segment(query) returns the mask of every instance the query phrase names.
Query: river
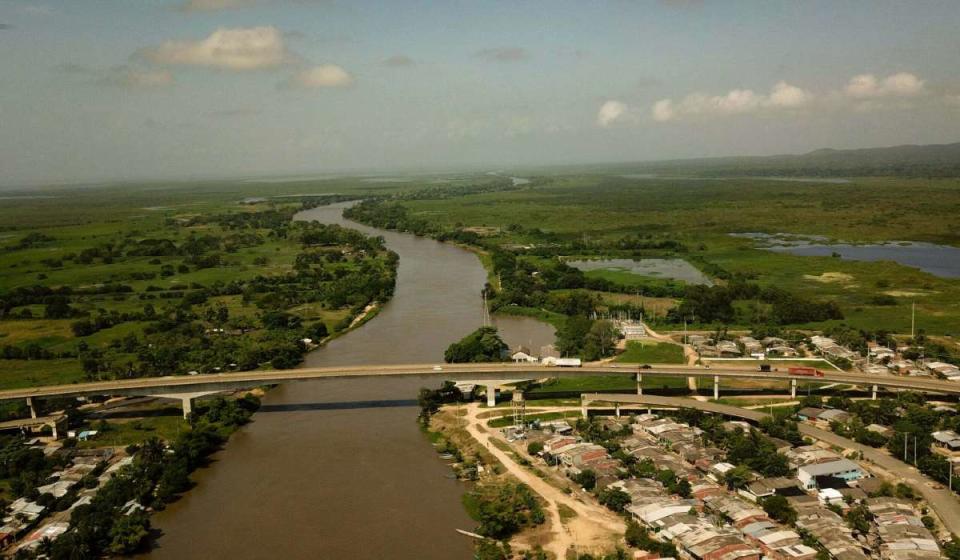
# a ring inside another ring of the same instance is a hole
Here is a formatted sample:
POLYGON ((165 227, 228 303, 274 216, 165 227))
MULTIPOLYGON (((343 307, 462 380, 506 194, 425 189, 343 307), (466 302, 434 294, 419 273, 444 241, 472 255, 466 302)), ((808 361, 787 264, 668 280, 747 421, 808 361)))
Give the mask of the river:
MULTIPOLYGON (((475 527, 460 505, 465 486, 449 478, 451 470, 438 457, 415 423, 417 389, 439 383, 434 379, 339 379, 286 384, 268 393, 253 422, 236 433, 210 466, 193 474, 197 486, 153 519, 161 535, 149 557, 158 559, 209 558, 320 558, 445 560, 471 557, 471 543, 453 530, 475 527)), ((373 320, 307 356, 304 366, 441 362, 445 347, 482 324, 480 291, 487 276, 474 253, 428 239, 370 228, 342 219, 343 203, 300 212, 295 219, 337 223, 385 238, 387 246, 400 255, 396 293, 373 320)), ((532 319, 519 317, 497 317, 496 322, 509 345, 524 344, 535 348, 553 341, 553 328, 532 319)))

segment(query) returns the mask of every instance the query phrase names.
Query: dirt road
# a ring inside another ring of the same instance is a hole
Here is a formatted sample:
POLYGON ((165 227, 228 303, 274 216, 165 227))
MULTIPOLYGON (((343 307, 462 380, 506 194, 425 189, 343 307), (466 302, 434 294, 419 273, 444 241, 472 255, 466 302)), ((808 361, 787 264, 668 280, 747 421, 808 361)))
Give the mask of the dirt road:
POLYGON ((553 537, 545 549, 553 554, 559 559, 564 559, 568 550, 572 548, 578 551, 593 550, 610 550, 622 537, 626 528, 624 522, 617 515, 596 503, 578 499, 549 484, 515 461, 512 457, 492 443, 493 437, 505 442, 493 431, 481 431, 479 427, 486 421, 477 417, 488 410, 475 403, 466 408, 466 431, 501 463, 510 474, 527 485, 544 499, 553 537), (560 504, 575 512, 576 516, 563 522, 560 512, 560 504))

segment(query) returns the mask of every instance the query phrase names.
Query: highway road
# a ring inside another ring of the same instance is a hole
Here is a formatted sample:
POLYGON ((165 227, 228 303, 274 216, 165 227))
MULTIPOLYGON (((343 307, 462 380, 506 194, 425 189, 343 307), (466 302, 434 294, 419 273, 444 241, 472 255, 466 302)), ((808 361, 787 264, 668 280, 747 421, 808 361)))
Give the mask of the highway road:
POLYGON ((575 377, 589 375, 633 375, 640 373, 645 376, 699 377, 725 379, 746 379, 833 383, 856 385, 869 389, 873 386, 960 395, 960 383, 926 378, 841 372, 825 372, 823 377, 792 376, 784 372, 761 372, 755 369, 719 368, 707 368, 695 366, 654 366, 649 369, 641 369, 634 365, 589 363, 579 368, 548 367, 536 364, 487 363, 483 364, 427 364, 309 368, 288 370, 188 375, 127 379, 16 389, 0 391, 0 400, 72 396, 113 395, 141 396, 162 393, 214 392, 259 385, 333 378, 404 376, 457 380, 532 379, 550 377, 575 377))
MULTIPOLYGON (((864 459, 874 464, 907 483, 920 493, 937 513, 947 530, 954 534, 960 535, 960 500, 953 492, 920 473, 917 469, 885 453, 881 450, 861 444, 827 430, 820 429, 804 422, 799 422, 798 427, 801 434, 842 448, 859 452, 864 459)), ((710 402, 703 402, 685 398, 648 395, 632 395, 591 393, 582 395, 583 404, 595 402, 648 405, 652 407, 692 408, 757 422, 769 415, 763 412, 710 402)))

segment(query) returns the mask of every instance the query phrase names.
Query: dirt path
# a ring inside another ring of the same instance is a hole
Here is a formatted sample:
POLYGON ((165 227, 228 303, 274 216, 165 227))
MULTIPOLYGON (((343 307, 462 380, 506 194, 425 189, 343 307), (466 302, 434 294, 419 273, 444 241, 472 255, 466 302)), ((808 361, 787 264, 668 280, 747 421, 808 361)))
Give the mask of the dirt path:
POLYGON ((568 549, 594 548, 600 550, 609 549, 621 538, 625 531, 625 524, 618 516, 598 504, 582 501, 573 495, 569 495, 548 483, 517 463, 505 452, 491 442, 495 437, 500 441, 504 441, 492 432, 480 430, 480 426, 484 421, 477 416, 486 410, 481 408, 479 404, 471 404, 466 409, 467 432, 482 445, 504 466, 509 473, 528 486, 544 499, 547 504, 546 510, 551 522, 550 528, 553 536, 549 545, 545 549, 561 560, 565 558, 568 549), (564 523, 560 513, 560 505, 566 506, 576 513, 576 517, 569 519, 564 523))

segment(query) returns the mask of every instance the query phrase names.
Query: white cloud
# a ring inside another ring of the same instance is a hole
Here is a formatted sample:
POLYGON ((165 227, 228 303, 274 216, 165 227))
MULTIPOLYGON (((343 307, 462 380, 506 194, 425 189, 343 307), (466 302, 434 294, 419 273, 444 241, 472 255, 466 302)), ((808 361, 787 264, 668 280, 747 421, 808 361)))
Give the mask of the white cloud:
POLYGON ((353 77, 344 69, 337 65, 327 64, 311 67, 303 70, 281 84, 282 87, 294 88, 311 89, 345 87, 353 84, 353 77))
POLYGON ((179 7, 180 11, 191 12, 207 12, 224 10, 245 7, 254 4, 253 0, 185 0, 179 7))
POLYGON ((660 122, 665 122, 673 119, 675 114, 672 100, 668 99, 664 99, 657 102, 653 105, 652 114, 654 120, 660 122))
POLYGON ((808 105, 813 98, 813 94, 803 89, 782 81, 775 84, 768 95, 759 94, 749 89, 734 89, 723 95, 712 96, 701 93, 695 93, 688 95, 681 100, 663 99, 655 103, 651 110, 652 118, 659 123, 689 116, 721 116, 778 110, 795 109, 808 105))
POLYGON ((280 66, 290 61, 291 57, 285 46, 282 33, 276 28, 271 26, 248 28, 219 28, 206 38, 198 41, 168 41, 156 47, 146 49, 140 52, 148 61, 163 65, 188 65, 218 68, 236 71, 256 70, 280 66))
POLYGON ((625 114, 627 110, 627 105, 622 102, 615 100, 609 100, 601 105, 597 115, 597 124, 602 127, 607 127, 611 125, 625 114))
POLYGON ((767 101, 768 105, 776 107, 793 108, 801 107, 808 104, 812 99, 813 95, 809 92, 798 87, 791 85, 784 81, 780 81, 773 87, 767 101))
POLYGON ((925 82, 912 73, 900 72, 879 80, 874 74, 863 74, 852 77, 844 89, 845 95, 857 99, 864 99, 880 97, 906 97, 918 95, 924 92, 925 82))

